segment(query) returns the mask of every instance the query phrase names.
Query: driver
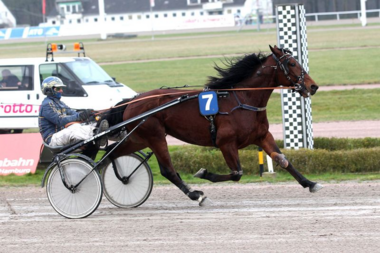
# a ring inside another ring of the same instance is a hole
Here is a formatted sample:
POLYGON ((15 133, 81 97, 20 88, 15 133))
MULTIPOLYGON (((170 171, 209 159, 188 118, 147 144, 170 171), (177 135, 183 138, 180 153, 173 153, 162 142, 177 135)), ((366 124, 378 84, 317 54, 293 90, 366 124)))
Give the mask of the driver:
MULTIPOLYGON (((72 109, 71 109, 64 103, 60 100, 63 92, 62 87, 66 87, 65 86, 60 78, 52 76, 43 80, 42 89, 43 94, 47 96, 43 101, 40 108, 39 119, 39 128, 44 142, 50 146, 54 147, 58 146, 62 146, 75 143, 75 142, 88 139, 93 136, 96 126, 96 122, 92 122, 88 124, 77 122, 80 121, 84 122, 87 121, 94 121, 94 111, 89 109, 79 112, 79 113, 72 109)), ((108 129, 108 122, 104 120, 101 121, 97 130, 97 134, 108 129)), ((104 146, 107 141, 106 135, 96 142, 97 146, 104 146)))
POLYGON ((0 82, 0 86, 5 87, 19 87, 21 84, 20 79, 19 81, 18 77, 11 73, 12 72, 8 69, 4 69, 3 71, 2 69, 2 78, 3 78, 0 82))

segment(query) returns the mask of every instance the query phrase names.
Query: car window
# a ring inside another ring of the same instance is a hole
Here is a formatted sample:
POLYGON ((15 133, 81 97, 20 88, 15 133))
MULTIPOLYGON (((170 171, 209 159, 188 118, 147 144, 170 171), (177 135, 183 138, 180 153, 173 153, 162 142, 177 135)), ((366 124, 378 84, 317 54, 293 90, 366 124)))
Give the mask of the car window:
POLYGON ((18 66, 0 66, 0 91, 8 90, 8 91, 31 90, 33 90, 34 84, 34 65, 20 65, 18 66))
POLYGON ((98 65, 91 60, 89 59, 83 58, 78 58, 74 60, 76 61, 64 63, 85 85, 95 85, 100 84, 115 85, 115 83, 113 79, 98 65))
POLYGON ((42 64, 39 69, 40 77, 40 85, 42 85, 43 80, 48 77, 51 76, 53 72, 54 74, 57 68, 57 64, 42 64))
POLYGON ((74 75, 66 68, 62 66, 64 64, 60 63, 50 63, 48 64, 41 64, 40 66, 41 86, 44 79, 50 76, 55 76, 61 79, 64 84, 66 85, 63 89, 63 96, 84 96, 84 91, 80 84, 77 81, 74 75))

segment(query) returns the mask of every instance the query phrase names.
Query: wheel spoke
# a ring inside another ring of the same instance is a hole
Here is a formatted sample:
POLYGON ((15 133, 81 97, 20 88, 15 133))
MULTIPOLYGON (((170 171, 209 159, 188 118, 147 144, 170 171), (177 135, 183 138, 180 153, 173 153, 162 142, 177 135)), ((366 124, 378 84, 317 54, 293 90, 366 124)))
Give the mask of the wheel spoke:
POLYGON ((105 195, 110 202, 116 206, 121 207, 137 207, 147 200, 151 192, 153 185, 153 177, 149 167, 146 163, 140 164, 144 160, 135 154, 130 154, 130 155, 119 157, 115 160, 115 164, 121 177, 128 176, 141 164, 137 171, 130 177, 127 184, 123 184, 115 175, 113 167, 111 162, 104 170, 102 176, 103 177, 104 191, 105 195))
POLYGON ((77 188, 74 192, 71 191, 64 186, 59 171, 58 167, 55 167, 50 174, 47 183, 47 192, 48 198, 53 208, 61 215, 68 218, 83 218, 89 216, 96 210, 100 203, 102 195, 102 186, 99 175, 95 170, 92 170, 92 166, 86 162, 82 160, 74 158, 62 161, 61 165, 64 171, 66 181, 69 186, 77 184, 85 175, 90 174, 77 188))

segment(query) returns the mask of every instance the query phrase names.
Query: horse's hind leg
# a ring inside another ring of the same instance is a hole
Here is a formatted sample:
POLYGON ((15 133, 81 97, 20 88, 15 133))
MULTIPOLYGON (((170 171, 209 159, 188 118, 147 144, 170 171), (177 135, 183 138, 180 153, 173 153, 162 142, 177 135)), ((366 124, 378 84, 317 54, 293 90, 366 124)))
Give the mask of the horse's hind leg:
POLYGON ((233 145, 225 145, 221 147, 220 148, 220 149, 228 166, 232 171, 230 174, 226 175, 221 175, 209 172, 205 169, 203 168, 198 171, 194 176, 199 178, 206 179, 212 182, 216 182, 231 181, 229 180, 235 181, 239 181, 243 174, 243 171, 241 167, 238 155, 238 150, 237 148, 232 146, 233 145))
POLYGON ((323 188, 323 186, 315 182, 310 181, 304 177, 301 173, 296 170, 293 166, 285 157, 281 152, 277 146, 273 138, 272 134, 268 132, 266 138, 262 141, 260 146, 264 149, 267 154, 270 154, 271 158, 279 165, 283 168, 287 170, 299 183, 299 184, 305 188, 308 187, 310 192, 315 192, 323 188))

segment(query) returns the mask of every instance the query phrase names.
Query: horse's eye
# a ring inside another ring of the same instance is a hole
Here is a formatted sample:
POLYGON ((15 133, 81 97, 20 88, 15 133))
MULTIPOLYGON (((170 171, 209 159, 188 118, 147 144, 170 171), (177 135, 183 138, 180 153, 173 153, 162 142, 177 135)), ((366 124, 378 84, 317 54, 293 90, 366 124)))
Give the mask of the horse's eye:
POLYGON ((294 63, 290 63, 291 68, 292 67, 295 67, 297 65, 294 63))

